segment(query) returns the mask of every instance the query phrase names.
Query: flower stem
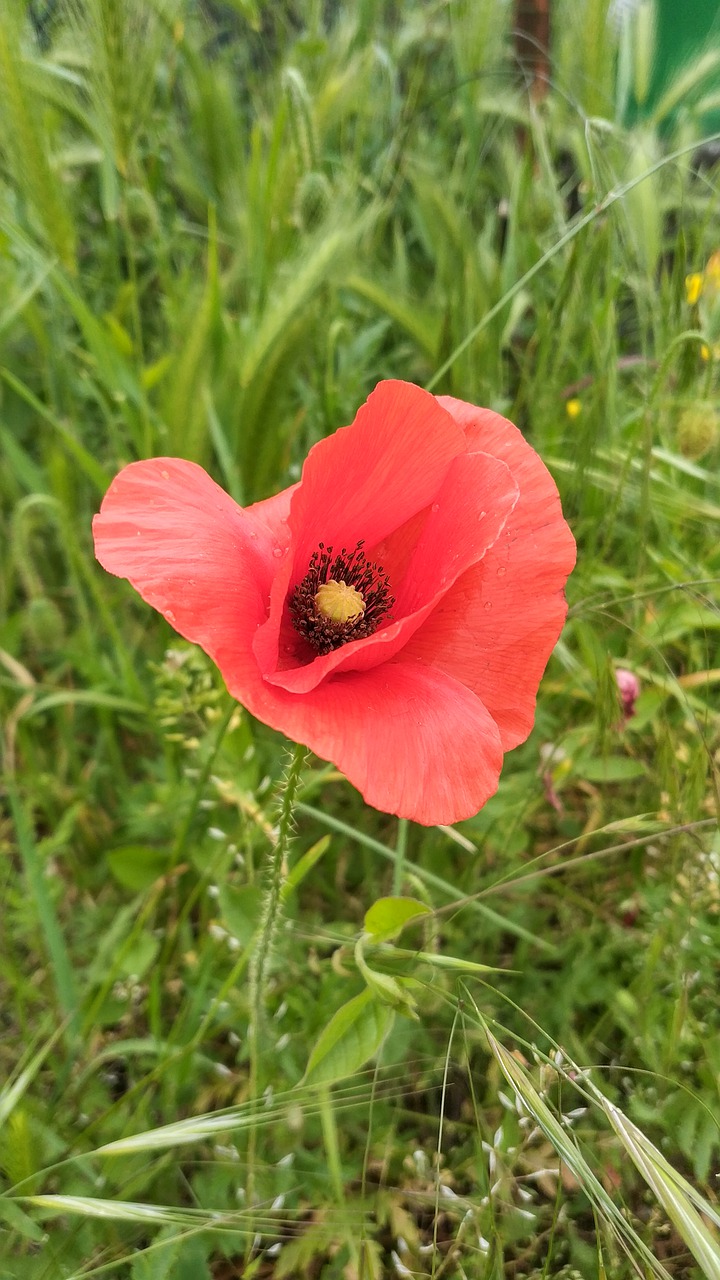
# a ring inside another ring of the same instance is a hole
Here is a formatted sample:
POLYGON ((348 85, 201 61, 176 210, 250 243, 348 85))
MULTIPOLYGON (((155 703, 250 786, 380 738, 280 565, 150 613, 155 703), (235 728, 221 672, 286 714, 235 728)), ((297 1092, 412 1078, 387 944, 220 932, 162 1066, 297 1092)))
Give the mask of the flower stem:
POLYGON ((301 771, 307 755, 307 749, 299 744, 294 747, 280 796, 280 812, 275 841, 270 851, 267 867, 267 881, 262 910, 259 935, 250 966, 251 1016, 253 1027, 253 1039, 256 1040, 265 1011, 265 992, 267 967, 278 924, 282 887, 287 871, 287 855, 294 828, 294 807, 299 787, 301 771))
POLYGON ((393 893, 396 897, 401 894, 404 877, 408 832, 408 819, 401 818, 398 822, 398 828, 393 867, 393 893))
MULTIPOLYGON (((293 750, 279 797, 280 809, 275 839, 269 853, 266 865, 266 883, 259 928, 249 970, 250 1014, 249 1037, 250 1079, 250 1095, 257 1105, 262 1084, 260 1068, 260 1048, 263 1041, 262 1031, 266 1013, 266 992, 268 968, 280 916, 282 888, 287 872, 287 856, 294 829, 294 809, 300 783, 301 772, 307 755, 307 749, 298 743, 293 750)), ((247 1197, 249 1207, 252 1208, 257 1127, 253 1125, 249 1132, 247 1197)))

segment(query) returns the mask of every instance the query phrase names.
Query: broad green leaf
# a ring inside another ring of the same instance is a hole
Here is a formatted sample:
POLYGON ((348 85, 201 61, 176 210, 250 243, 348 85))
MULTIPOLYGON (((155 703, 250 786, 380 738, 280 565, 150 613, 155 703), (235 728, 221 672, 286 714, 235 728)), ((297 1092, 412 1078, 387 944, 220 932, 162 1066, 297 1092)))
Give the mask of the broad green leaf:
POLYGON ((369 966, 363 965, 362 974, 371 990, 383 1001, 395 1009, 408 1007, 400 982, 394 978, 381 972, 374 970, 369 966))
POLYGON ((117 961, 118 972, 128 978, 141 979, 149 970, 159 951, 159 940, 147 932, 143 932, 134 937, 129 946, 123 950, 117 961))
POLYGON ((364 931, 378 941, 387 941, 398 935, 408 922, 416 918, 430 913, 430 908, 420 901, 409 897, 389 896, 378 900, 370 907, 365 916, 363 925, 364 931))
POLYGON ((605 758, 593 758, 577 764, 577 773, 583 778, 594 783, 609 783, 634 780, 646 776, 646 769, 642 762, 626 757, 609 757, 605 758))
POLYGON ((330 1084, 355 1072, 377 1052, 391 1027, 395 1016, 390 1006, 379 999, 367 988, 339 1009, 321 1033, 310 1055, 303 1084, 330 1084))
POLYGON ((115 879, 123 886, 136 892, 140 892, 146 889, 165 873, 168 867, 168 852, 147 846, 139 845, 128 845, 109 850, 106 855, 106 861, 115 879))

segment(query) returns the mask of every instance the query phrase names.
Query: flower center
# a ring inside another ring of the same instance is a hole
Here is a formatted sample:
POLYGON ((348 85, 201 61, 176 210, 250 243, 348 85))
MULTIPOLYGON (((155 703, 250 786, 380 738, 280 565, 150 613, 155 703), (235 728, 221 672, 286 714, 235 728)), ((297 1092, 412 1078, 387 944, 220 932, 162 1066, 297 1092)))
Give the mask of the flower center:
POLYGON ((323 617, 334 623, 343 624, 356 619, 365 613, 365 602, 361 592, 342 580, 331 579, 326 583, 320 586, 314 597, 317 610, 323 617))
POLYGON ((389 620, 389 612, 394 603, 387 576, 381 566, 367 561, 361 540, 349 554, 345 547, 334 557, 332 546, 326 547, 322 542, 312 556, 306 575, 293 591, 289 601, 289 607, 295 629, 321 654, 326 654, 350 641, 364 638, 374 633, 383 621, 389 620))

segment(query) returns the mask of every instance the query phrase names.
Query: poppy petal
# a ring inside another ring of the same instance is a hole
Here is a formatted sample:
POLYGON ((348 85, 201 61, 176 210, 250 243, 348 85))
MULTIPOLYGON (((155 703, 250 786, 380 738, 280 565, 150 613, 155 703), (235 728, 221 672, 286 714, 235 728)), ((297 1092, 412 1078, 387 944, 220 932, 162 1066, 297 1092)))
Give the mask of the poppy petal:
POLYGON ((239 660, 239 617, 254 628, 265 619, 271 579, 288 530, 282 516, 287 514, 289 499, 285 494, 243 510, 196 464, 175 458, 159 458, 130 464, 114 479, 92 524, 97 558, 109 572, 128 579, 142 597, 162 614, 182 636, 201 645, 227 677, 239 660))
POLYGON ((575 562, 575 542, 562 514, 557 488, 546 467, 515 426, 499 415, 444 396, 440 400, 466 430, 470 449, 483 449, 506 462, 518 484, 520 497, 502 533, 478 567, 472 569, 458 581, 411 640, 405 656, 434 663, 478 694, 497 722, 505 751, 524 741, 532 729, 538 685, 567 613, 564 585, 575 562))
POLYGON ((496 790, 502 765, 502 750, 497 726, 486 708, 472 692, 435 667, 396 660, 365 672, 352 672, 328 680, 302 698, 273 689, 278 702, 255 713, 322 757, 333 762, 373 807, 428 825, 455 822, 474 815, 496 790))
POLYGON ((304 576, 311 556, 321 541, 327 546, 354 548, 361 539, 367 548, 375 545, 400 524, 432 502, 454 457, 467 451, 464 430, 432 395, 413 385, 396 379, 380 382, 358 412, 352 426, 340 429, 311 448, 302 470, 302 477, 291 502, 290 526, 293 536, 294 567, 298 582, 304 576))
POLYGON ((496 726, 478 698, 442 672, 413 663, 392 662, 368 672, 353 672, 333 678, 302 697, 273 687, 261 678, 252 650, 252 638, 259 621, 265 617, 269 584, 286 526, 282 521, 283 503, 241 510, 197 465, 172 458, 131 464, 114 480, 94 521, 96 552, 104 568, 128 580, 185 637, 200 644, 218 664, 230 692, 256 716, 336 764, 372 805, 425 823, 454 822, 475 812, 496 788, 503 756, 496 726))
POLYGON ((271 624, 259 629, 254 642, 255 652, 266 679, 279 686, 297 693, 306 693, 331 674, 352 670, 367 670, 394 657, 404 646, 441 597, 464 571, 483 557, 500 535, 518 499, 518 488, 508 466, 488 454, 474 453, 454 458, 417 535, 415 545, 407 560, 404 573, 396 589, 391 575, 394 559, 392 534, 382 549, 372 548, 371 559, 378 558, 389 572, 395 595, 395 604, 392 611, 395 620, 371 636, 345 645, 308 663, 275 671, 264 668, 264 638, 271 624))
POLYGON ((349 427, 340 429, 311 448, 303 468, 301 480, 293 494, 288 522, 293 546, 284 564, 277 565, 268 620, 255 642, 256 655, 264 672, 275 672, 281 664, 281 633, 288 594, 305 577, 311 557, 321 543, 339 552, 343 546, 352 551, 360 541, 370 548, 432 502, 453 459, 466 451, 464 431, 440 405, 435 397, 410 383, 389 379, 378 384, 349 427))

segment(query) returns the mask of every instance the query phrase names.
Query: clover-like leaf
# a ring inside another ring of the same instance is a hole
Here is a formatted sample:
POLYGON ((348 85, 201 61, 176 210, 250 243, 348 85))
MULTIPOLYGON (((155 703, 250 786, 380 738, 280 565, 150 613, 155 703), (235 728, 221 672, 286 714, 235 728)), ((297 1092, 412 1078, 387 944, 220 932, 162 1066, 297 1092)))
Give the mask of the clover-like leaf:
POLYGON ((418 900, 410 897, 390 896, 379 899, 370 907, 365 916, 363 926, 365 933, 371 935, 373 941, 386 941, 396 937, 410 921, 430 913, 430 907, 418 900))

